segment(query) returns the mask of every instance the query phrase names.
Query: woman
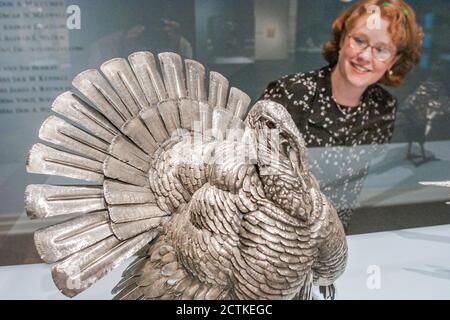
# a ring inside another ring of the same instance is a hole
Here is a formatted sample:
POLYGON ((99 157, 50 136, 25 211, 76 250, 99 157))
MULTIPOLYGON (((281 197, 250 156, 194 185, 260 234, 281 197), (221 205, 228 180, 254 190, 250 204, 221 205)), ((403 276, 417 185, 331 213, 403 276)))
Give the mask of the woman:
MULTIPOLYGON (((299 73, 285 76, 278 80, 269 84, 262 98, 273 100, 285 106, 292 116, 309 147, 351 146, 367 144, 381 144, 391 141, 396 111, 396 99, 379 85, 398 86, 413 66, 419 62, 423 35, 422 30, 415 21, 415 14, 411 7, 402 0, 363 0, 353 5, 340 14, 333 23, 331 39, 323 45, 323 54, 329 65, 321 69, 306 73, 299 73)), ((311 163, 324 191, 337 208, 345 228, 347 229, 350 213, 356 202, 362 183, 362 179, 354 179, 355 175, 359 178, 366 176, 368 165, 361 165, 362 160, 361 153, 343 154, 335 150, 321 155, 323 162, 320 166, 316 160, 311 163), (322 172, 327 165, 334 165, 335 176, 332 181, 323 181, 329 177, 322 172)))

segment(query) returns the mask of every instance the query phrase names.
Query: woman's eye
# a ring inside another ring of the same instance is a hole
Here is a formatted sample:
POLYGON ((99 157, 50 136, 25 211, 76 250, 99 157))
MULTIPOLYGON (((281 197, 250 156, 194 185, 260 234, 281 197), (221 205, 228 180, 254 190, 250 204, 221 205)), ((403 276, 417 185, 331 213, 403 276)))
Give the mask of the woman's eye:
POLYGON ((358 45, 365 45, 367 43, 364 39, 356 37, 355 40, 358 45))

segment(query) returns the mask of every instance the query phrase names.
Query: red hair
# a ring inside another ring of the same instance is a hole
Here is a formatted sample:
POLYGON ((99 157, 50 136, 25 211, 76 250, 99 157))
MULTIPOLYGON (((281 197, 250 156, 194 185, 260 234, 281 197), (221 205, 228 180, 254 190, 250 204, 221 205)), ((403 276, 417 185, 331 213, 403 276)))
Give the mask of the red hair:
POLYGON ((331 39, 322 46, 324 58, 332 65, 337 64, 339 55, 340 44, 347 31, 352 29, 357 19, 368 14, 368 7, 372 5, 378 6, 382 17, 390 21, 389 32, 397 49, 397 55, 400 57, 391 69, 393 74, 386 73, 380 80, 380 83, 391 86, 398 86, 402 81, 406 75, 420 60, 423 37, 423 33, 422 29, 416 22, 416 16, 414 11, 404 0, 392 0, 388 1, 382 0, 362 0, 349 7, 338 16, 333 23, 331 39))

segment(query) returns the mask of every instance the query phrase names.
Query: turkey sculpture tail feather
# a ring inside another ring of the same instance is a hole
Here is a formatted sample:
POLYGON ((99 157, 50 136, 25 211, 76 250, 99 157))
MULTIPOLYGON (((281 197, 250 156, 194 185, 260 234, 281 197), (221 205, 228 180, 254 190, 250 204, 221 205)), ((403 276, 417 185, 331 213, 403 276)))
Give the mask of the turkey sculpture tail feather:
POLYGON ((153 55, 148 52, 132 53, 127 59, 118 58, 106 61, 99 70, 87 70, 76 76, 72 83, 81 95, 67 91, 55 99, 51 109, 60 116, 52 115, 41 126, 38 137, 51 145, 37 143, 31 148, 26 167, 29 173, 52 175, 87 181, 86 185, 76 183, 71 185, 29 185, 25 192, 26 212, 31 219, 68 215, 72 219, 37 231, 34 238, 38 253, 45 262, 52 264, 52 273, 55 284, 66 295, 71 297, 77 295, 157 237, 180 205, 186 203, 200 179, 201 168, 192 165, 189 170, 199 171, 194 180, 184 183, 173 176, 171 165, 166 162, 165 175, 158 174, 165 150, 187 135, 199 135, 210 140, 225 138, 235 139, 237 130, 244 128, 243 119, 251 99, 237 88, 231 88, 228 100, 228 81, 220 74, 211 71, 208 98, 205 87, 205 69, 199 62, 185 60, 185 77, 181 58, 173 53, 158 54, 161 72, 153 55))

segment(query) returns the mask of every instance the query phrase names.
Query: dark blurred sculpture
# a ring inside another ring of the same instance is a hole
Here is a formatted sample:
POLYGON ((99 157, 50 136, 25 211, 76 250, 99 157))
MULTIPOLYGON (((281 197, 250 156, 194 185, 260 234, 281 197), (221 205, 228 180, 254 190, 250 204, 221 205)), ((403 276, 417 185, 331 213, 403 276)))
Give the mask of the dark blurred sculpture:
POLYGON ((163 19, 162 22, 163 26, 163 30, 167 36, 167 50, 180 54, 183 58, 187 58, 189 59, 193 58, 193 51, 192 46, 186 38, 182 36, 181 31, 181 27, 179 23, 173 20, 163 19))
POLYGON ((442 87, 441 83, 430 78, 424 82, 410 95, 406 99, 399 111, 405 120, 403 133, 404 132, 408 145, 406 158, 412 161, 416 166, 434 159, 434 155, 425 150, 425 143, 429 138, 429 136, 432 131, 435 120, 440 116, 444 115, 447 103, 445 100, 444 88, 442 87), (412 151, 414 142, 420 146, 420 155, 416 154, 412 151))

